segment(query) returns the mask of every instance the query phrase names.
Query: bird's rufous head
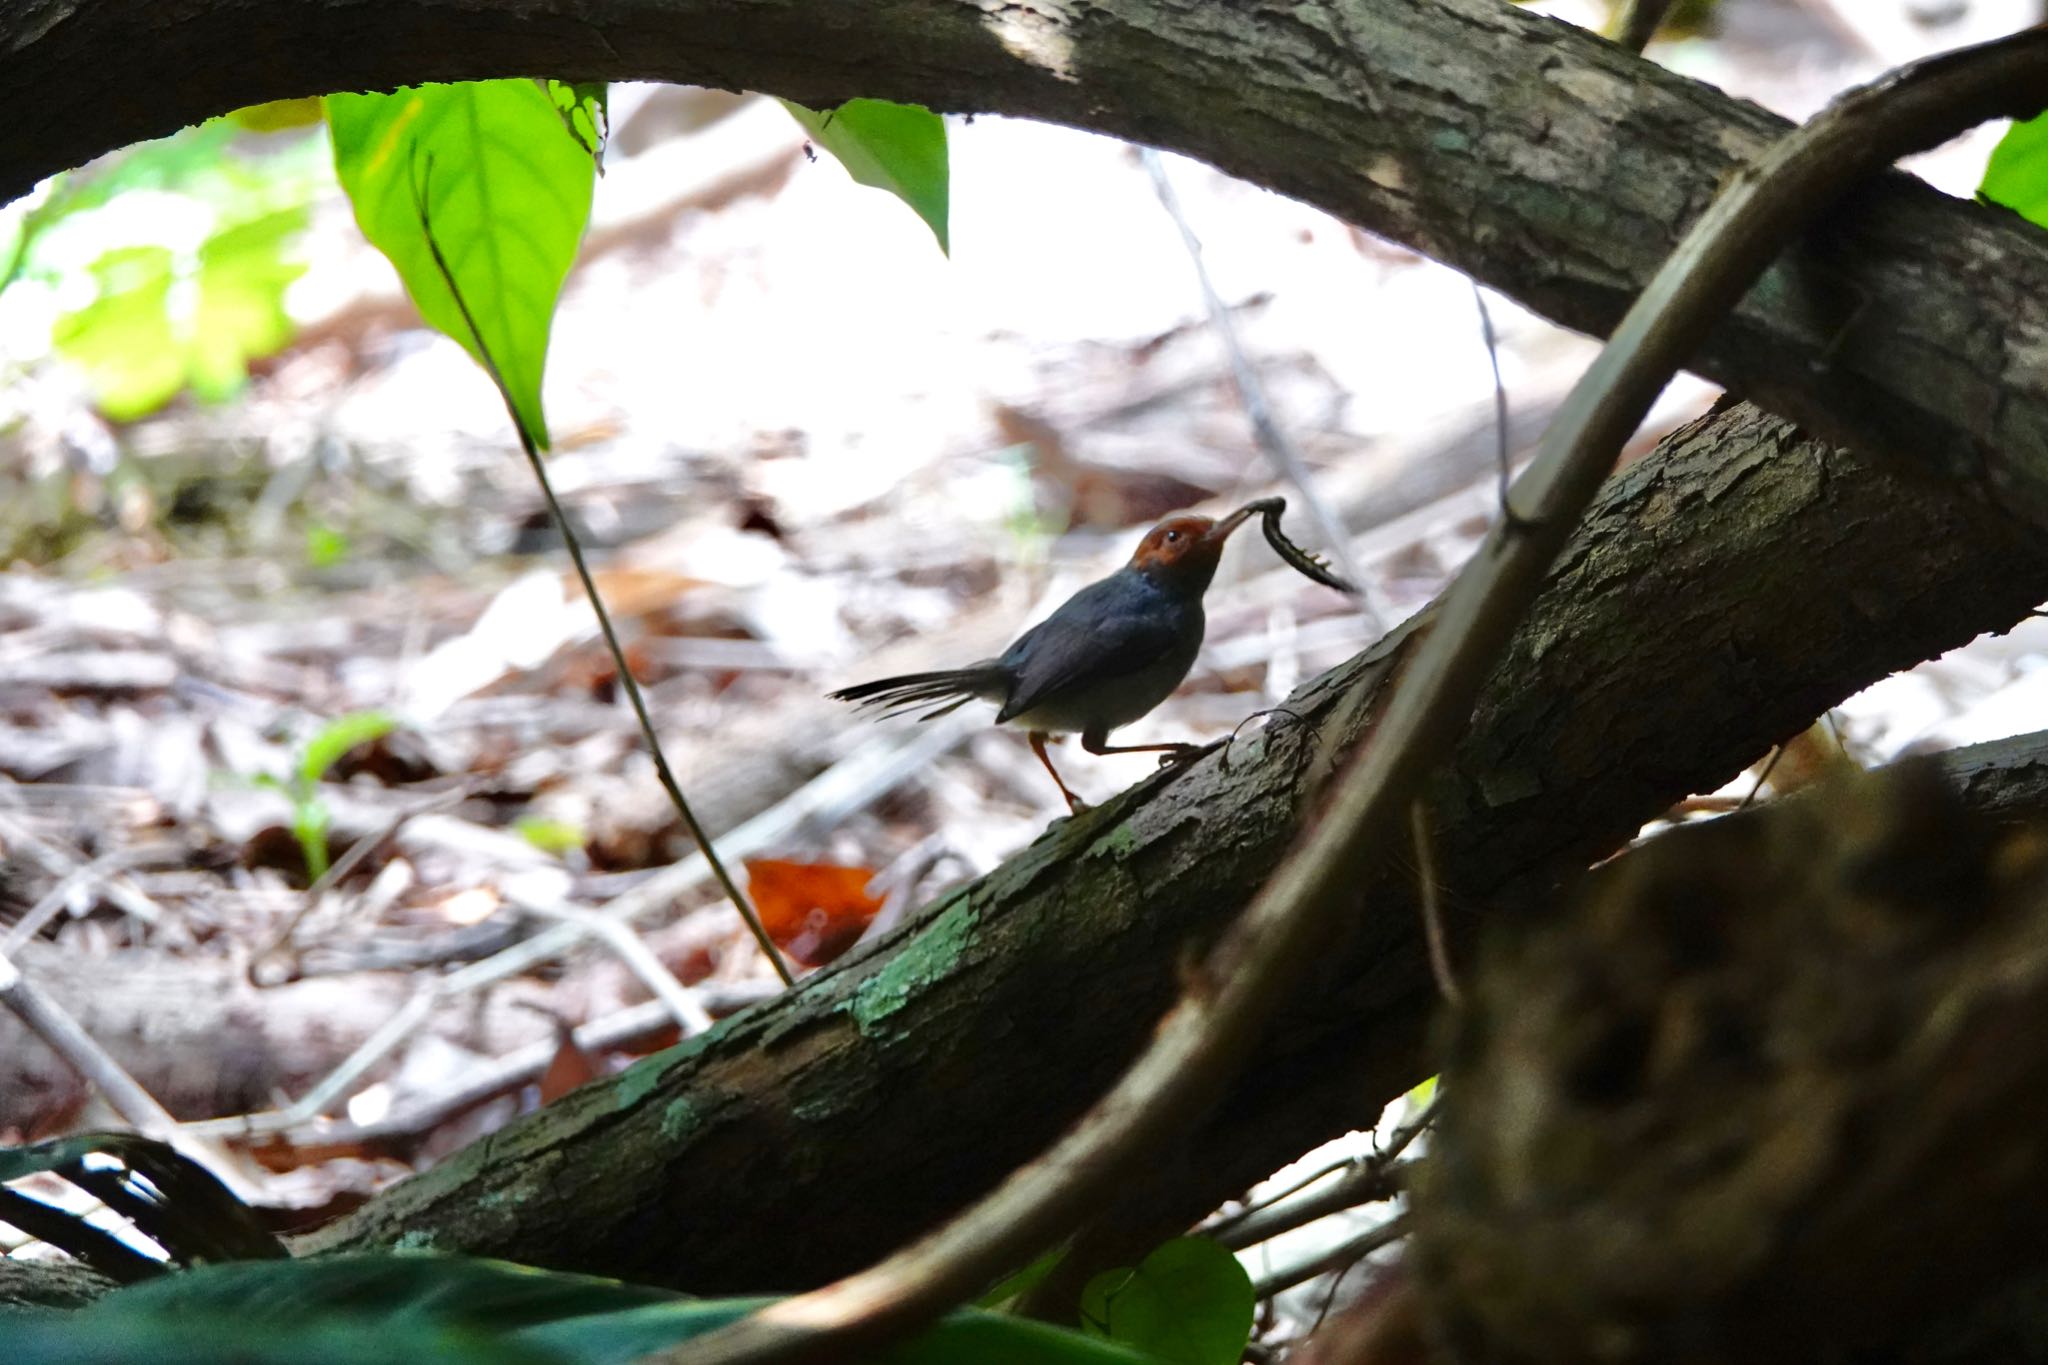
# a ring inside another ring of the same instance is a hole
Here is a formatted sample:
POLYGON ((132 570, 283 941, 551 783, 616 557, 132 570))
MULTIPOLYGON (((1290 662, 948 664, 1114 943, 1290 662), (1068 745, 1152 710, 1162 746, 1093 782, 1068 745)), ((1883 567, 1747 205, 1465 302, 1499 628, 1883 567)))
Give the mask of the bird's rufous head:
POLYGON ((1171 517, 1159 523, 1141 540, 1130 562, 1130 567, 1160 581, 1199 593, 1205 590, 1213 578, 1225 540, 1249 514, 1242 509, 1219 521, 1204 516, 1188 514, 1171 517))

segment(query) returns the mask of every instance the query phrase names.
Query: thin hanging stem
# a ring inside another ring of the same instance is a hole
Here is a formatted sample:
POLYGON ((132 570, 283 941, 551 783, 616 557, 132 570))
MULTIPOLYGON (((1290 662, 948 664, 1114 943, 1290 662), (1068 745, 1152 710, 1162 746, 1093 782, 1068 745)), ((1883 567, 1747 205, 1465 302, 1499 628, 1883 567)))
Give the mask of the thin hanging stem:
POLYGON ((794 976, 744 892, 738 887, 691 808, 670 767, 638 685, 577 538, 552 485, 534 438, 520 417, 498 368, 431 230, 425 187, 433 169, 431 153, 412 188, 415 208, 431 257, 475 342, 477 354, 505 404, 530 467, 542 491, 552 520, 566 545, 582 587, 594 611, 617 674, 651 756, 659 780, 729 901, 733 904, 784 986, 794 986, 794 976))

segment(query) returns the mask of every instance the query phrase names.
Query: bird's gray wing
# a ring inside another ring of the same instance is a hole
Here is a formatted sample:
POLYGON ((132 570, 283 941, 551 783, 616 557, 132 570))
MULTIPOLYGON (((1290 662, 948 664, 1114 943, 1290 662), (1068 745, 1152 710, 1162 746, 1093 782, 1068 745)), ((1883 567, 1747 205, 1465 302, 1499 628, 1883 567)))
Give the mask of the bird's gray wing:
POLYGON ((1147 668, 1180 644, 1186 627, 1180 611, 1156 602, 1151 584, 1133 584, 1115 575, 1083 589, 1042 622, 1018 638, 998 661, 1014 677, 1014 684, 996 719, 1000 722, 1147 668))

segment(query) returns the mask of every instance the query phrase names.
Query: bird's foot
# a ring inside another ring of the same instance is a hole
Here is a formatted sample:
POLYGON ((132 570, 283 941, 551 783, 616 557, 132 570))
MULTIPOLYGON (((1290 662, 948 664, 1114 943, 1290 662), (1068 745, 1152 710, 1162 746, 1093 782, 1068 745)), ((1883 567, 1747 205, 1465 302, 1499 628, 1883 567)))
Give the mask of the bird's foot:
POLYGON ((1158 766, 1162 769, 1181 766, 1191 762, 1218 747, 1224 740, 1205 744, 1192 743, 1176 745, 1160 755, 1158 766))

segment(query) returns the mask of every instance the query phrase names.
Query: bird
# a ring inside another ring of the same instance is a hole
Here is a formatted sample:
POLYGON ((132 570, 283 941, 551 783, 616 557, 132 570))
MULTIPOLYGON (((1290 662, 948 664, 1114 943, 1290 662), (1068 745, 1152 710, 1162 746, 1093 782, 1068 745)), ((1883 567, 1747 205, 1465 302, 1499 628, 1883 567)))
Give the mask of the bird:
POLYGON ((1146 715, 1175 691, 1191 669, 1205 634, 1203 595, 1213 580, 1225 540, 1253 512, 1267 511, 1270 537, 1277 535, 1276 499, 1267 499, 1218 519, 1188 513, 1169 517, 1149 530, 1123 568, 1081 589, 997 656, 956 669, 907 674, 856 684, 828 694, 886 717, 938 703, 918 718, 930 721, 977 699, 997 702, 996 724, 1020 727, 1074 815, 1087 808, 1053 766, 1045 745, 1054 734, 1080 734, 1082 749, 1093 755, 1159 752, 1165 765, 1188 760, 1205 747, 1189 743, 1111 745, 1109 733, 1146 715))

